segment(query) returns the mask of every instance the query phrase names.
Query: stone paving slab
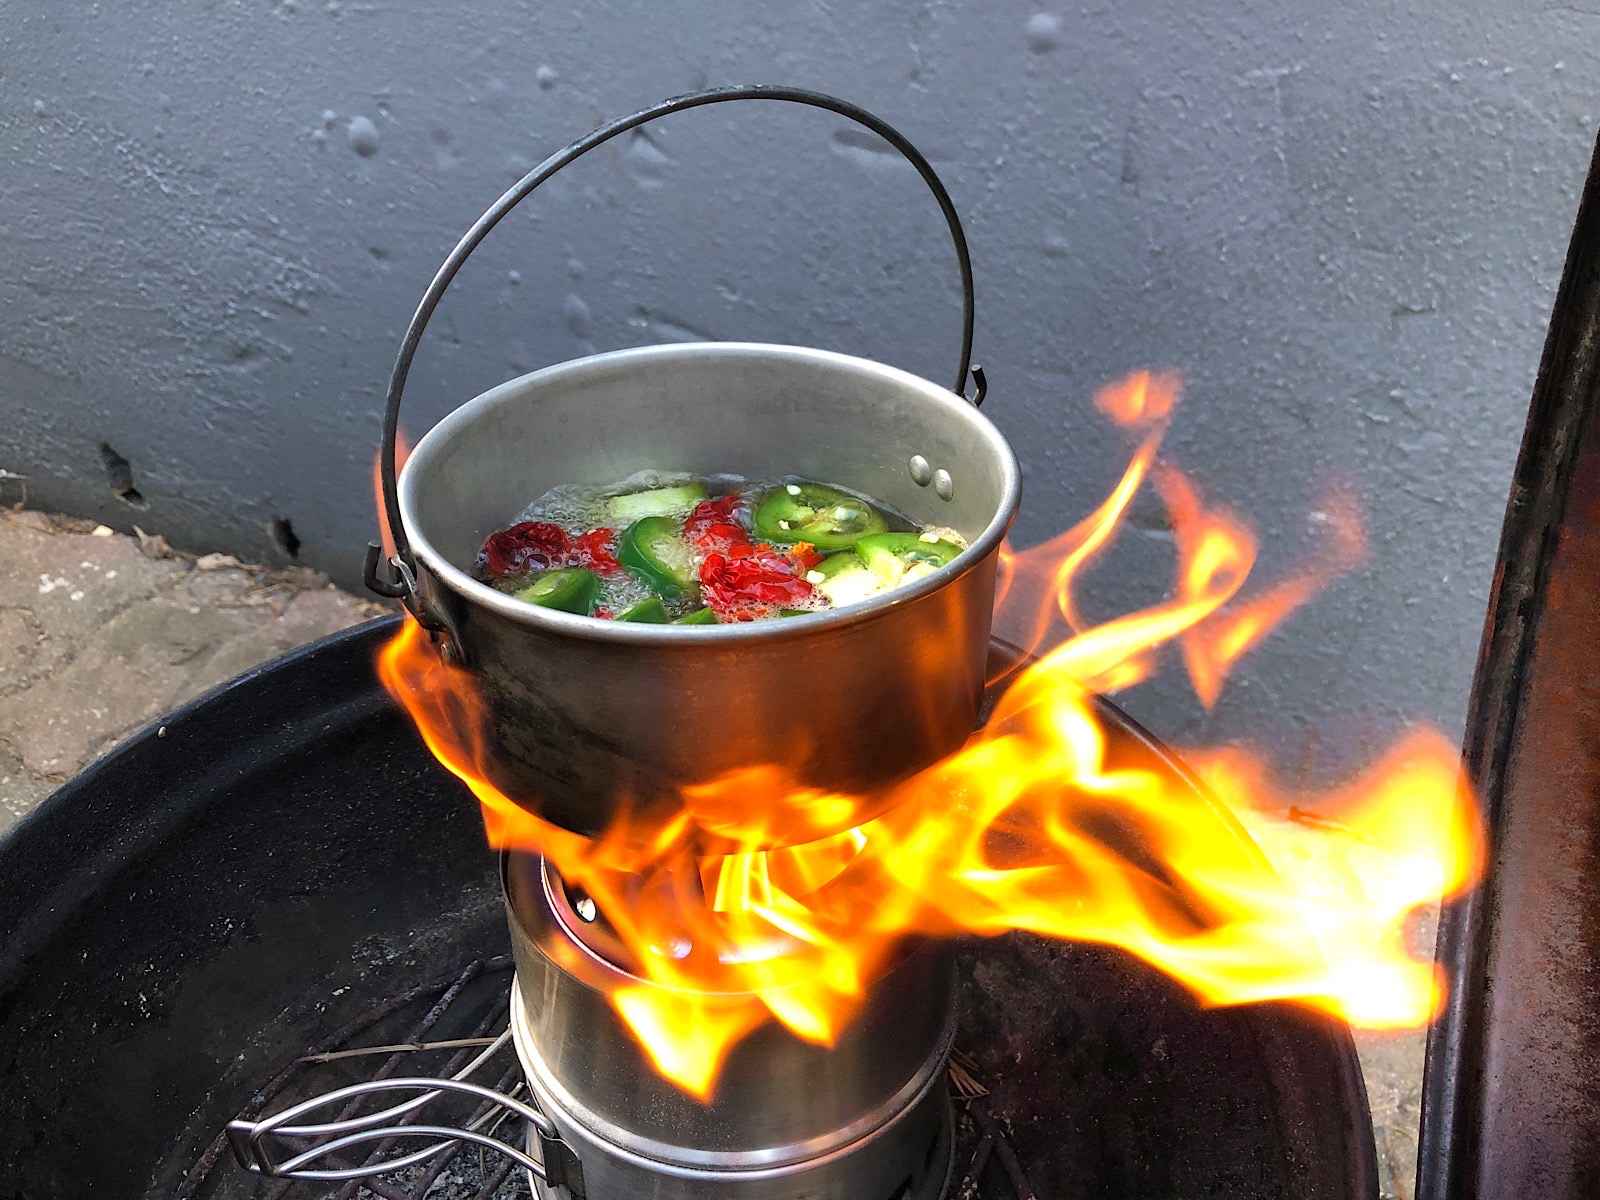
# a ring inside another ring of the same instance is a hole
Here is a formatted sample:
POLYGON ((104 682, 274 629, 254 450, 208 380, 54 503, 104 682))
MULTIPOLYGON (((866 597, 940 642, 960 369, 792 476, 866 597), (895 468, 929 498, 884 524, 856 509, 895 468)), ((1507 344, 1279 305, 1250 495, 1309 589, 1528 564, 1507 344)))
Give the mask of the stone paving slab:
POLYGON ((132 538, 89 523, 33 511, 0 510, 0 834, 59 784, 148 722, 253 666, 386 610, 335 588, 320 573, 298 568, 270 570, 222 555, 190 556, 173 553, 159 537, 132 538))

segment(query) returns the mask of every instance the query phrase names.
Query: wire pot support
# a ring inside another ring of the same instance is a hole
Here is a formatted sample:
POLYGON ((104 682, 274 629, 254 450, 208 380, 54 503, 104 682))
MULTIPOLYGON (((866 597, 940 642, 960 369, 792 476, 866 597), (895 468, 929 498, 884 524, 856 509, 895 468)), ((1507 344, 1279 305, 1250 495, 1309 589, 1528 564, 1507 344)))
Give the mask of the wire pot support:
POLYGON ((350 1085, 306 1100, 262 1119, 230 1121, 226 1131, 229 1145, 241 1167, 266 1177, 303 1181, 349 1181, 375 1178, 410 1168, 465 1142, 502 1154, 540 1179, 548 1179, 545 1163, 495 1134, 507 1115, 521 1118, 538 1133, 546 1162, 552 1160, 551 1148, 561 1140, 554 1124, 535 1106, 467 1079, 511 1040, 508 1029, 464 1069, 451 1078, 406 1077, 375 1079, 350 1085), (480 1100, 480 1114, 459 1126, 408 1120, 448 1093, 464 1095, 480 1100), (323 1109, 343 1109, 377 1095, 394 1092, 417 1092, 413 1097, 373 1113, 325 1121, 306 1120, 323 1109), (370 1159, 358 1165, 336 1165, 347 1151, 424 1138, 425 1145, 394 1157, 370 1159))

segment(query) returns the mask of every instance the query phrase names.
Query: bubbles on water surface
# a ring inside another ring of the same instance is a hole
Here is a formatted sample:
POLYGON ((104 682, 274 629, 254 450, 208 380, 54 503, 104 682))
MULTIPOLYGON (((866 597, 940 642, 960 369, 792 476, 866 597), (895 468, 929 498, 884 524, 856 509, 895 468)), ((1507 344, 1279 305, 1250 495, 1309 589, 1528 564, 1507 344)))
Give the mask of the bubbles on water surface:
MULTIPOLYGON (((696 477, 686 473, 664 472, 646 469, 635 473, 621 480, 605 484, 576 483, 559 485, 534 500, 518 517, 517 521, 542 521, 559 525, 570 534, 576 535, 591 529, 611 526, 607 505, 612 498, 662 488, 680 486, 693 482, 696 477)), ((710 494, 724 494, 739 487, 744 481, 731 476, 711 477, 710 494), (728 487, 721 484, 722 480, 728 481, 728 487)))
MULTIPOLYGON (((691 483, 697 478, 707 485, 708 494, 720 495, 739 489, 746 482, 738 476, 697 477, 687 473, 665 472, 646 469, 609 484, 564 484, 551 489, 534 501, 517 517, 517 521, 539 521, 557 525, 573 537, 597 528, 613 528, 620 533, 609 513, 609 501, 615 497, 691 483)), ((626 570, 603 578, 599 603, 615 613, 657 595, 652 589, 626 570)), ((690 597, 678 603, 666 605, 670 616, 682 616, 697 606, 698 597, 690 597)))
MULTIPOLYGON (((613 517, 609 502, 620 496, 699 483, 712 498, 736 494, 742 499, 735 509, 735 519, 749 529, 755 503, 775 488, 787 487, 791 495, 798 493, 802 484, 816 482, 796 475, 756 481, 732 473, 701 475, 645 469, 612 483, 568 483, 550 489, 527 506, 510 524, 533 521, 556 525, 573 538, 597 529, 609 529, 619 536, 627 525, 613 517)), ((625 570, 603 576, 598 604, 614 615, 637 603, 659 597, 649 586, 625 570)), ((966 546, 966 539, 954 529, 922 525, 875 498, 832 484, 823 484, 856 496, 882 514, 890 532, 914 532, 966 546)), ((683 617, 700 606, 700 596, 692 593, 675 602, 663 602, 671 618, 683 617)), ((820 590, 808 598, 796 597, 784 606, 788 608, 831 608, 829 598, 820 590)), ((494 586, 513 593, 528 585, 537 575, 497 581, 494 586)))

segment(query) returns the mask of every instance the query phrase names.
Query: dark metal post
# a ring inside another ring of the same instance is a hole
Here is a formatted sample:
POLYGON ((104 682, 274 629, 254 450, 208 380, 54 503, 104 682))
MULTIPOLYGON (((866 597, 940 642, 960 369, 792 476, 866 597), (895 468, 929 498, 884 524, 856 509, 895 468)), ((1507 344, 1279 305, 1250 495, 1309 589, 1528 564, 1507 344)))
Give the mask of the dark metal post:
POLYGON ((1479 890, 1448 908, 1441 919, 1437 956, 1452 978, 1449 1008, 1428 1043, 1417 1200, 1589 1200, 1600 1195, 1600 150, 1597 146, 1561 281, 1514 478, 1468 716, 1463 758, 1490 831, 1487 873, 1479 890))

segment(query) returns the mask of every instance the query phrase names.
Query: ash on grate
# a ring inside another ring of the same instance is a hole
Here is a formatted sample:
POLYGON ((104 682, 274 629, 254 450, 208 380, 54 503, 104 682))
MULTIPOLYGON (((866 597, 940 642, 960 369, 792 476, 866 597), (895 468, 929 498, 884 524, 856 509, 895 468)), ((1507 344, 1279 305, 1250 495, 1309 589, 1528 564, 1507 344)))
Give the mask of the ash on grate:
MULTIPOLYGON (((431 1169, 418 1167, 399 1172, 382 1182, 383 1192, 376 1192, 364 1185, 355 1192, 355 1200, 384 1200, 395 1194, 418 1200, 526 1200, 532 1194, 526 1175, 507 1160, 491 1158, 480 1159, 476 1154, 469 1151, 457 1156, 448 1167, 429 1178, 431 1169)), ((333 1200, 341 1193, 336 1189, 319 1193, 305 1187, 299 1194, 306 1200, 333 1200)))

